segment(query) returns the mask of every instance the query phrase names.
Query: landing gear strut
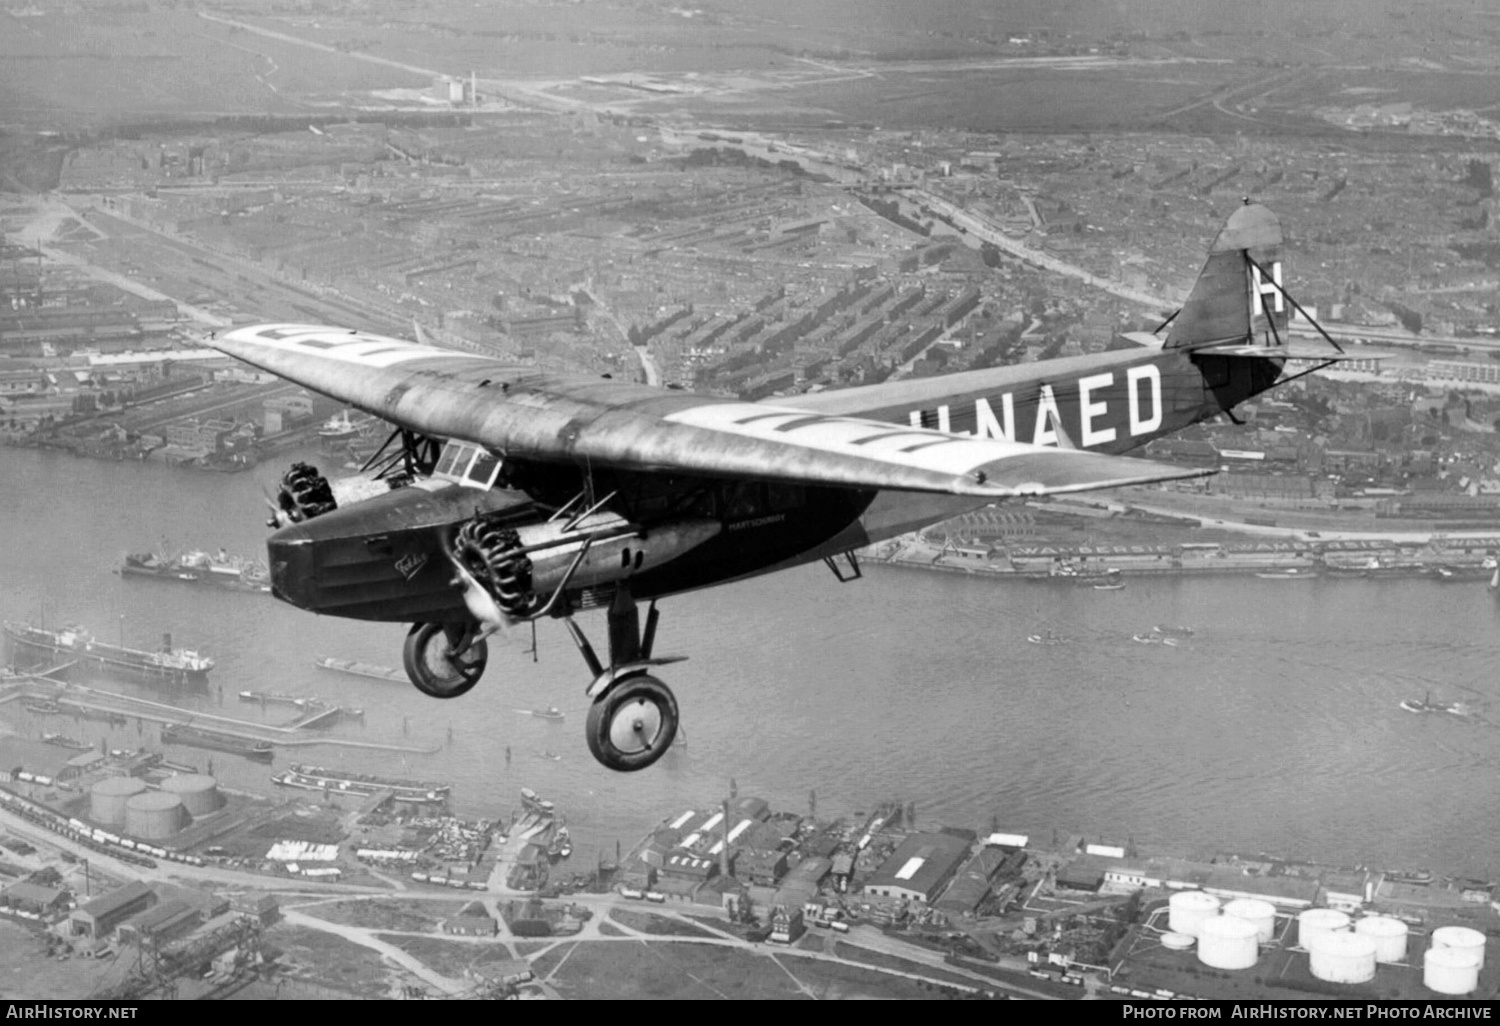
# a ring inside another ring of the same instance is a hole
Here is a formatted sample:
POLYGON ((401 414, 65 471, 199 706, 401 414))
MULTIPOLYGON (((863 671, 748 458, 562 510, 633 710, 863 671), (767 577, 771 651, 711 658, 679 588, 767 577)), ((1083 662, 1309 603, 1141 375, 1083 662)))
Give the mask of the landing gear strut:
POLYGON ((678 706, 668 686, 647 671, 652 667, 678 661, 683 657, 651 657, 659 615, 653 603, 648 612, 644 632, 640 628, 638 607, 627 587, 621 586, 616 592, 608 613, 610 665, 606 670, 576 623, 569 617, 565 623, 595 678, 586 693, 593 701, 586 719, 586 741, 591 752, 603 766, 621 772, 634 772, 650 766, 663 756, 675 738, 679 722, 678 706))
POLYGON ((403 650, 403 664, 409 678, 418 689, 429 696, 446 699, 457 697, 467 692, 478 682, 487 664, 487 641, 473 639, 474 629, 450 624, 417 623, 410 628, 403 650))

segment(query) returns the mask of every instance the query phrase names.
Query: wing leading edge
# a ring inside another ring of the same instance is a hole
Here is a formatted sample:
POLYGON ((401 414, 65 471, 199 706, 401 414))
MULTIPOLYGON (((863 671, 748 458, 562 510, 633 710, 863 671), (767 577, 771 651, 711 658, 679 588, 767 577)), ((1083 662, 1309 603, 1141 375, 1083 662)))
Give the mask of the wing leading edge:
POLYGON ((412 430, 482 444, 508 457, 649 472, 773 480, 864 489, 891 489, 995 498, 1080 491, 1204 475, 1208 472, 1104 454, 955 435, 860 418, 821 414, 509 366, 491 357, 337 328, 278 324, 235 329, 207 343, 231 356, 412 430))

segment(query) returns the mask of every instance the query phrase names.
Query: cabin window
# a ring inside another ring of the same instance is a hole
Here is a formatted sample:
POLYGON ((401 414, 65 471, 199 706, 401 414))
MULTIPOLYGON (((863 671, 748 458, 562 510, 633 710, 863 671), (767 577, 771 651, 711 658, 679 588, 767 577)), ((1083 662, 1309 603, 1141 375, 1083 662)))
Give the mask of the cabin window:
POLYGON ((438 464, 434 471, 435 476, 453 477, 454 473, 454 467, 462 455, 464 465, 469 461, 469 453, 467 447, 459 443, 449 442, 445 446, 438 464))
POLYGON ((501 463, 500 457, 486 449, 479 449, 473 462, 468 472, 465 476, 465 482, 487 490, 493 483, 498 474, 501 463))

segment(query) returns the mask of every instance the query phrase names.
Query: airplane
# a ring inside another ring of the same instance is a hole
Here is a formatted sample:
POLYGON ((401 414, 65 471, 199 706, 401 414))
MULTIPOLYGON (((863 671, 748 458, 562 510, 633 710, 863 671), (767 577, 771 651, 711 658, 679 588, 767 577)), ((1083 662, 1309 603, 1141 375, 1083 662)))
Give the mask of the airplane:
POLYGON ((1332 338, 1296 343, 1287 335, 1291 308, 1301 309, 1282 285, 1280 224, 1266 207, 1246 201, 1226 221, 1185 304, 1153 333, 1128 334, 1129 346, 1104 352, 755 402, 508 365, 497 357, 335 327, 270 323, 230 330, 207 343, 247 363, 392 423, 392 435, 365 467, 385 490, 355 501, 307 464, 296 464, 281 480, 267 545, 273 594, 292 605, 321 614, 410 624, 402 659, 412 684, 429 696, 450 700, 470 691, 486 669, 489 635, 518 624, 561 618, 588 667, 586 741, 597 761, 615 771, 637 771, 655 763, 670 747, 680 722, 676 697, 656 673, 684 657, 656 653, 659 599, 821 560, 841 582, 861 576, 855 550, 1001 500, 1203 476, 1209 472, 1119 455, 1222 412, 1276 385, 1349 358, 1332 338), (608 660, 601 660, 574 615, 593 607, 606 609, 608 660), (1294 374, 1288 362, 1315 364, 1294 374))

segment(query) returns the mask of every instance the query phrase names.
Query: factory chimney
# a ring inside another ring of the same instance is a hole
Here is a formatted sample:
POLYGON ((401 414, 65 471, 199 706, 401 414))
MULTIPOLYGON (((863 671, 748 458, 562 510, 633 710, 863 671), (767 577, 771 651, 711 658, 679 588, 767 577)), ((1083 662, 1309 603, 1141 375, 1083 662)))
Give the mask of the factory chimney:
POLYGON ((477 73, 471 68, 470 97, 472 106, 477 108, 479 104, 477 89, 477 73))
POLYGON ((726 798, 722 804, 722 817, 721 830, 722 834, 719 860, 720 864, 719 868, 721 878, 728 878, 728 853, 730 820, 729 815, 729 802, 726 798))

